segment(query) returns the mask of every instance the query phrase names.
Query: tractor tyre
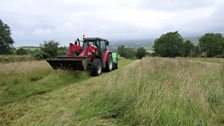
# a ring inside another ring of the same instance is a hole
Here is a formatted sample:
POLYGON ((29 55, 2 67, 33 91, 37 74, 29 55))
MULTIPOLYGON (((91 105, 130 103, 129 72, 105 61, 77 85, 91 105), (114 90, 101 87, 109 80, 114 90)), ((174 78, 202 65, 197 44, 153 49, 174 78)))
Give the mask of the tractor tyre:
POLYGON ((106 60, 106 71, 109 72, 113 70, 113 62, 112 55, 113 54, 109 53, 106 60))
POLYGON ((118 68, 118 64, 117 63, 113 63, 113 70, 119 69, 118 68))
POLYGON ((97 76, 101 74, 102 72, 102 63, 100 59, 99 58, 95 58, 97 59, 94 59, 90 68, 90 75, 95 76, 97 76))

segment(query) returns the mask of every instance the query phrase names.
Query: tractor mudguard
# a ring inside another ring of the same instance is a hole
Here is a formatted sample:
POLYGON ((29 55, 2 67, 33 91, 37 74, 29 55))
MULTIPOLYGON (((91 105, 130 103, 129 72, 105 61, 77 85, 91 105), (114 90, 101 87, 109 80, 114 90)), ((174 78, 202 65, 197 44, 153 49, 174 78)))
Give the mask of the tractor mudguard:
POLYGON ((103 55, 102 62, 103 60, 103 68, 106 68, 106 62, 108 54, 111 53, 110 51, 106 50, 103 55))
POLYGON ((103 63, 103 67, 105 70, 106 66, 106 63, 108 54, 111 53, 110 51, 106 50, 103 55, 102 59, 103 63))
POLYGON ((103 62, 106 62, 108 54, 112 52, 108 51, 107 49, 104 53, 103 58, 103 62))

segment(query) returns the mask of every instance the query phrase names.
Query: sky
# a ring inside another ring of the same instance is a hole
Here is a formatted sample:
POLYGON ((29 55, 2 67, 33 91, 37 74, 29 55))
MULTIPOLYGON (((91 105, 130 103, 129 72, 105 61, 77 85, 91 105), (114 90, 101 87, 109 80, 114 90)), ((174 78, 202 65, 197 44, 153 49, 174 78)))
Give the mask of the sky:
POLYGON ((60 42, 61 45, 68 45, 68 43, 72 42, 78 38, 82 38, 83 33, 88 37, 100 37, 108 39, 112 41, 124 40, 153 39, 157 38, 162 34, 172 31, 178 31, 184 37, 197 37, 209 32, 215 32, 224 33, 224 0, 0 0, 0 19, 11 27, 12 35, 15 42, 14 46, 37 46, 45 40, 54 40, 60 42))

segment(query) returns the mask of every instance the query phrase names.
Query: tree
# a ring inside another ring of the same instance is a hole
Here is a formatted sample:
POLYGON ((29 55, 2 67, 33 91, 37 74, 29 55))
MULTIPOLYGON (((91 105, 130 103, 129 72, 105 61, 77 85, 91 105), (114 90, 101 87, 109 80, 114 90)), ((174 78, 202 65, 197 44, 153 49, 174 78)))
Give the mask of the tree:
POLYGON ((182 56, 186 57, 189 56, 193 56, 194 54, 195 49, 194 51, 195 47, 191 41, 187 40, 187 41, 183 43, 182 54, 182 56))
POLYGON ((5 25, 1 19, 0 20, 0 54, 9 54, 11 53, 12 45, 14 42, 11 36, 11 32, 10 28, 6 23, 5 25))
POLYGON ((138 59, 142 59, 144 56, 145 58, 145 56, 147 53, 145 49, 143 48, 145 47, 141 47, 137 49, 136 56, 138 59))
POLYGON ((153 48, 154 48, 155 53, 163 57, 172 57, 181 56, 182 52, 183 44, 183 39, 181 35, 176 31, 177 32, 169 32, 165 34, 164 34, 159 38, 155 40, 153 48))
POLYGON ((50 57, 49 54, 48 54, 41 50, 35 50, 32 54, 33 57, 38 60, 46 59, 50 57))
POLYGON ((19 55, 24 55, 28 54, 28 51, 26 49, 20 48, 16 50, 16 54, 19 55))
POLYGON ((46 54, 50 57, 48 58, 52 58, 58 56, 58 49, 59 43, 52 40, 48 41, 44 41, 44 43, 40 45, 41 49, 44 53, 42 54, 46 54))
POLYGON ((120 56, 122 56, 122 57, 126 55, 125 52, 125 46, 123 45, 120 46, 119 45, 117 50, 120 56))
POLYGON ((58 50, 58 55, 67 55, 68 52, 68 48, 66 47, 59 47, 58 50))
POLYGON ((200 48, 197 44, 195 47, 194 45, 193 54, 192 56, 195 57, 200 56, 200 48))
POLYGON ((135 50, 132 48, 126 47, 123 45, 122 45, 118 47, 118 52, 120 56, 127 58, 134 58, 135 56, 135 50))
POLYGON ((199 40, 199 45, 202 53, 204 53, 209 57, 213 57, 219 55, 221 55, 223 53, 224 47, 224 39, 220 33, 206 33, 206 34, 202 36, 199 40))

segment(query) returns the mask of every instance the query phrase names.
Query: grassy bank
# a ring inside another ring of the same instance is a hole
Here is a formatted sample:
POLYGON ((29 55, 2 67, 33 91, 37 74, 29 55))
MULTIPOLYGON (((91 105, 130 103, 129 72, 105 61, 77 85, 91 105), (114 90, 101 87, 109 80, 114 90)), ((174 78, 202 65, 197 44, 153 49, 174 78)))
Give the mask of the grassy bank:
POLYGON ((223 81, 224 73, 220 72, 221 66, 220 64, 207 64, 207 63, 189 60, 174 59, 150 58, 146 58, 135 66, 124 70, 111 77, 111 79, 106 86, 93 92, 80 103, 80 105, 76 111, 80 116, 80 120, 82 120, 83 125, 90 125, 92 122, 100 120, 111 120, 117 124, 122 125, 201 125, 224 125, 224 85, 223 81))

